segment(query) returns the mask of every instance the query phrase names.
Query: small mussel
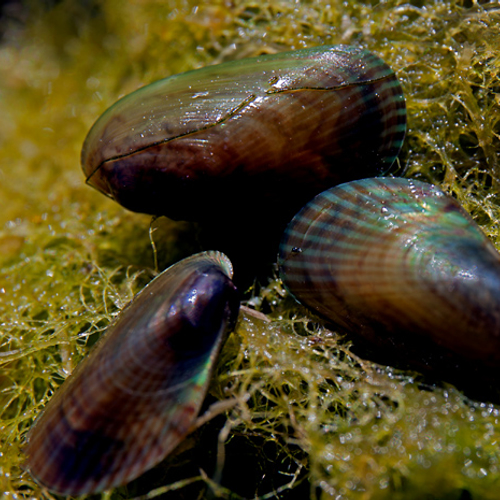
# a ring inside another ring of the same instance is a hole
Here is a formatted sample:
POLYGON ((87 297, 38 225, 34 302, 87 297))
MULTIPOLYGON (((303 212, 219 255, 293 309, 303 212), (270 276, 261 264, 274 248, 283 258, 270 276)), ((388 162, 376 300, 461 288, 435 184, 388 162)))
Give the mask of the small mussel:
POLYGON ((280 248, 279 258, 280 274, 287 288, 298 300, 345 330, 359 335, 374 345, 382 346, 419 369, 433 367, 462 371, 465 376, 471 376, 470 368, 491 370, 497 380, 500 366, 500 257, 494 246, 458 203, 435 186, 414 180, 389 178, 377 178, 350 182, 323 192, 308 203, 295 217, 286 230, 280 248))
POLYGON ((312 197, 330 186, 350 180, 381 175, 387 171, 399 152, 406 130, 406 108, 401 86, 391 68, 377 56, 360 48, 340 45, 326 46, 262 56, 211 66, 170 77, 144 87, 121 99, 100 117, 89 132, 83 147, 81 161, 88 183, 130 210, 184 220, 209 220, 219 216, 272 214, 285 222, 312 197))
POLYGON ((53 397, 29 434, 26 451, 28 468, 34 477, 49 489, 62 494, 77 495, 100 491, 129 482, 162 460, 190 431, 206 393, 211 371, 227 331, 233 326, 239 307, 237 292, 231 280, 231 262, 220 252, 206 252, 188 258, 169 268, 151 282, 120 315, 119 319, 100 341, 97 347, 53 397))

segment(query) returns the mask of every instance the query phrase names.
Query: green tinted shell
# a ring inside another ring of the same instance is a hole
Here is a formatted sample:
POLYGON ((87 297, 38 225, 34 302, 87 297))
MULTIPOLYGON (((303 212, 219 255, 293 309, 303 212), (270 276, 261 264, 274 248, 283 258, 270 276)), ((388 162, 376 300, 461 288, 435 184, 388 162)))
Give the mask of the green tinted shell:
POLYGON ((350 182, 327 190, 313 199, 294 217, 283 236, 279 257, 280 274, 287 287, 298 300, 345 330, 360 335, 374 345, 382 346, 385 352, 392 350, 399 359, 404 358, 418 368, 444 369, 444 379, 455 378, 451 371, 457 370, 472 380, 475 366, 479 372, 490 370, 490 380, 499 380, 500 356, 500 256, 491 242, 458 203, 435 186, 409 179, 377 178, 350 182))
POLYGON ((386 173, 399 151, 405 134, 406 120, 405 103, 401 87, 394 73, 380 58, 361 48, 341 46, 326 46, 262 56, 208 67, 181 74, 150 84, 123 98, 105 112, 90 130, 82 149, 82 167, 89 184, 131 210, 186 220, 201 220, 219 216, 271 213, 276 217, 283 212, 284 223, 310 198, 328 187, 348 180, 386 173))

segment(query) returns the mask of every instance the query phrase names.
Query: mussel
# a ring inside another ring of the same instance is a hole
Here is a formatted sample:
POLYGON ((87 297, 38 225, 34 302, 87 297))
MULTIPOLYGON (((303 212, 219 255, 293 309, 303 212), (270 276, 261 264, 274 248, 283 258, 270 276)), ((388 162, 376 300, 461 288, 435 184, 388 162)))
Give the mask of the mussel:
POLYGON ((490 370, 498 381, 500 362, 500 257, 494 246, 456 200, 432 185, 415 180, 390 178, 377 178, 349 182, 325 191, 314 198, 294 217, 284 234, 279 253, 280 274, 287 288, 302 303, 345 330, 359 335, 371 343, 392 351, 399 358, 418 368, 443 367, 447 370, 457 370, 472 378, 472 370, 490 370))
POLYGON ((206 393, 211 371, 225 335, 234 323, 239 307, 237 292, 231 280, 231 262, 220 252, 206 252, 185 259, 162 273, 140 292, 100 341, 97 347, 56 393, 30 432, 26 449, 28 469, 35 478, 49 489, 58 493, 73 495, 102 491, 131 481, 163 459, 190 431, 206 393))
POLYGON ((144 87, 121 99, 104 113, 93 126, 84 143, 81 159, 83 170, 89 184, 130 210, 184 220, 212 220, 218 217, 252 218, 265 214, 265 218, 282 219, 284 225, 301 206, 324 189, 344 181, 383 174, 389 169, 399 151, 405 134, 406 122, 405 102, 401 86, 392 70, 377 56, 361 48, 341 45, 319 47, 251 58, 212 66, 169 77, 144 87))

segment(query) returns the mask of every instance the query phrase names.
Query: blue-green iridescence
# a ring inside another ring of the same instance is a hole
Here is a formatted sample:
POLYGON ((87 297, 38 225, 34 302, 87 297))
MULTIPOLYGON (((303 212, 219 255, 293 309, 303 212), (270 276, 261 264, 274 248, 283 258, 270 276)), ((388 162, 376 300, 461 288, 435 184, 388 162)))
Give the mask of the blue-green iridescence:
POLYGON ((228 258, 218 252, 205 252, 183 260, 162 273, 145 288, 120 315, 118 320, 105 335, 96 348, 54 396, 30 432, 26 450, 28 467, 33 476, 50 490, 67 495, 78 495, 101 491, 127 483, 158 463, 189 433, 205 396, 211 372, 226 333, 234 324, 239 306, 236 290, 231 280, 232 270, 228 258))
POLYGON ((82 149, 82 167, 90 184, 131 210, 183 219, 200 220, 228 215, 228 205, 235 218, 246 215, 269 214, 286 222, 304 203, 326 188, 347 180, 382 174, 388 170, 400 150, 406 128, 406 108, 401 86, 391 68, 376 55, 356 47, 340 45, 320 47, 257 57, 208 67, 173 76, 147 86, 123 98, 105 112, 90 130, 82 149))
POLYGON ((484 234, 457 202, 434 186, 409 179, 378 178, 356 181, 337 186, 318 195, 295 216, 283 236, 279 257, 280 274, 286 286, 298 300, 344 329, 361 335, 370 341, 388 348, 408 346, 410 357, 420 350, 437 348, 442 359, 462 359, 496 370, 500 367, 500 256, 484 234))

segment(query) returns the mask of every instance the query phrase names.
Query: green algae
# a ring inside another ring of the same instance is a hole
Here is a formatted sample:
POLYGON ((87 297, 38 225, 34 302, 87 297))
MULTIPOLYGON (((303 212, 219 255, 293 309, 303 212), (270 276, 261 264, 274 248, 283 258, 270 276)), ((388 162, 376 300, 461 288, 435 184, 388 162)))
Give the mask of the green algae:
MULTIPOLYGON (((46 8, 34 1, 2 18, 3 39, 0 48, 0 338, 0 490, 5 498, 54 498, 22 470, 22 443, 34 418, 115 315, 154 274, 155 262, 149 239, 150 217, 129 213, 86 186, 79 165, 80 147, 93 121, 120 96, 154 80, 200 66, 274 51, 337 43, 356 43, 378 54, 394 68, 404 87, 409 115, 408 138, 399 162, 406 175, 439 184, 458 198, 498 246, 500 242, 499 180, 500 122, 500 10, 496 3, 468 1, 296 2, 221 1, 204 4, 186 1, 81 2, 66 0, 46 8)), ((445 384, 426 386, 419 375, 373 364, 352 354, 348 339, 325 329, 288 297, 278 281, 272 280, 246 292, 249 303, 268 313, 271 322, 245 312, 221 355, 207 403, 210 418, 163 465, 144 477, 107 495, 114 499, 164 495, 168 498, 225 498, 452 499, 497 499, 500 488, 500 407, 488 402, 470 401, 459 390, 445 384)), ((160 269, 199 249, 194 227, 160 218, 152 223, 160 269)))

